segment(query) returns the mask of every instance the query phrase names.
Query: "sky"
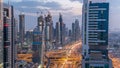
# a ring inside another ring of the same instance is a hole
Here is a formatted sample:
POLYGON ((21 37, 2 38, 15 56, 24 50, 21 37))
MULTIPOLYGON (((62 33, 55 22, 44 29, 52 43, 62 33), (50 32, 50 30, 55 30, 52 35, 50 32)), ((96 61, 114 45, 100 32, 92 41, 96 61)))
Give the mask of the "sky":
MULTIPOLYGON (((58 22, 59 17, 59 13, 61 13, 63 15, 63 19, 64 23, 68 26, 67 27, 71 28, 71 23, 72 23, 76 20, 74 19, 78 19, 80 22, 80 26, 82 22, 81 23, 82 13, 82 0, 9 0, 10 2, 9 3, 14 6, 15 10, 15 17, 18 18, 18 16, 20 13, 24 13, 26 15, 25 19, 26 17, 26 30, 30 30, 34 28, 35 28, 35 27, 37 23, 37 17, 41 14, 37 14, 37 12, 41 12, 42 11, 45 15, 48 11, 48 9, 50 13, 51 11, 51 16, 52 14, 54 25, 57 21, 58 22)), ((110 10, 109 14, 110 12, 109 18, 110 16, 109 21, 110 21, 109 24, 109 28, 110 32, 120 32, 120 22, 119 24, 120 20, 120 0, 107 0, 110 4, 110 10)), ((4 2, 8 3, 8 0, 3 0, 5 1, 4 2)))

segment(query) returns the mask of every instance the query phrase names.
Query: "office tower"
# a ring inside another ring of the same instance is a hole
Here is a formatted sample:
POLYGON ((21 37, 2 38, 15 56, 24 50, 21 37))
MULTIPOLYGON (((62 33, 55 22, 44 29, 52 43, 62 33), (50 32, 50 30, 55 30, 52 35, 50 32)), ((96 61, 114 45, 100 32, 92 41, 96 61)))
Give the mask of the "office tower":
POLYGON ((23 42, 24 44, 25 31, 25 15, 24 14, 20 14, 19 17, 19 39, 21 48, 21 50, 24 45, 23 42))
POLYGON ((15 68, 16 66, 15 62, 16 64, 17 53, 17 45, 16 47, 17 43, 16 45, 17 41, 17 29, 16 31, 17 27, 17 24, 14 17, 14 8, 15 7, 11 6, 11 68, 15 68))
POLYGON ((108 32, 109 16, 109 3, 103 2, 96 2, 85 0, 84 0, 83 9, 83 28, 82 26, 83 32, 82 31, 83 39, 82 37, 83 41, 82 43, 83 47, 83 53, 82 68, 112 68, 112 64, 111 61, 108 56, 108 52, 107 48, 108 44, 108 32))
POLYGON ((80 40, 80 28, 78 19, 76 19, 75 22, 75 41, 80 40))
POLYGON ((72 41, 75 41, 75 23, 72 23, 72 41))
POLYGON ((66 33, 66 26, 63 22, 62 27, 62 39, 61 43, 62 41, 62 46, 64 46, 66 42, 65 39, 66 35, 65 37, 66 33))
POLYGON ((62 14, 60 12, 59 17, 60 29, 60 44, 63 48, 64 42, 64 38, 65 40, 64 34, 64 30, 65 24, 63 22, 62 14))
POLYGON ((33 39, 32 48, 33 52, 33 56, 32 60, 34 63, 38 63, 41 64, 41 60, 42 50, 42 32, 39 31, 38 27, 34 29, 33 32, 33 37, 32 35, 33 39))
MULTIPOLYGON (((12 58, 13 56, 12 61, 12 67, 15 68, 17 63, 17 59, 16 61, 17 57, 17 50, 18 40, 17 36, 18 28, 18 23, 16 19, 15 19, 13 14, 13 19, 11 20, 13 20, 11 28, 12 30, 11 29, 12 33, 12 49, 11 47, 12 51, 12 58)), ((13 9, 12 8, 12 10, 13 10, 13 9)))
POLYGON ((33 31, 33 37, 32 50, 34 51, 33 58, 33 62, 36 63, 42 64, 42 58, 43 60, 42 56, 43 52, 42 50, 43 46, 42 47, 43 41, 43 33, 45 30, 45 28, 44 28, 46 24, 45 23, 45 17, 44 19, 43 15, 40 15, 37 20, 37 26, 33 31))
POLYGON ((33 36, 32 38, 33 34, 33 30, 29 30, 28 32, 27 30, 25 36, 27 44, 31 46, 33 41, 33 36))
POLYGON ((45 34, 46 46, 46 50, 51 50, 52 48, 53 36, 53 24, 52 17, 50 13, 50 11, 47 16, 45 18, 45 34))
POLYGON ((73 41, 72 40, 72 30, 70 28, 69 33, 69 42, 73 41))
POLYGON ((38 21, 37 25, 39 29, 40 32, 42 32, 45 25, 44 23, 45 23, 43 15, 41 15, 38 17, 38 21))
POLYGON ((44 48, 42 51, 43 45, 42 46, 43 42, 42 39, 43 41, 43 33, 45 29, 44 26, 45 28, 45 17, 44 19, 43 15, 40 15, 37 20, 37 26, 33 31, 33 37, 32 50, 34 51, 33 58, 34 59, 32 59, 34 63, 37 63, 42 64, 42 60, 43 58, 42 57, 44 48))
POLYGON ((64 42, 64 46, 68 44, 69 42, 70 44, 70 38, 69 34, 69 30, 65 25, 64 35, 64 39, 65 37, 64 42))
POLYGON ((74 24, 73 22, 72 25, 72 41, 76 41, 80 39, 80 28, 78 19, 76 19, 74 24))
POLYGON ((4 16, 3 21, 4 26, 3 27, 3 34, 4 40, 3 38, 4 44, 4 56, 3 54, 4 60, 4 68, 15 68, 16 54, 15 52, 16 48, 16 42, 15 37, 16 39, 15 35, 16 37, 15 28, 16 30, 15 25, 14 16, 13 12, 14 14, 13 10, 13 6, 12 6, 5 4, 3 6, 4 10, 3 8, 4 12, 3 10, 4 15, 3 13, 4 16))
MULTIPOLYGON (((57 45, 60 44, 60 23, 58 21, 56 24, 56 32, 55 30, 56 38, 56 43, 57 45)), ((57 47, 59 47, 58 45, 57 47)))
POLYGON ((3 63, 3 0, 0 0, 0 64, 3 63))

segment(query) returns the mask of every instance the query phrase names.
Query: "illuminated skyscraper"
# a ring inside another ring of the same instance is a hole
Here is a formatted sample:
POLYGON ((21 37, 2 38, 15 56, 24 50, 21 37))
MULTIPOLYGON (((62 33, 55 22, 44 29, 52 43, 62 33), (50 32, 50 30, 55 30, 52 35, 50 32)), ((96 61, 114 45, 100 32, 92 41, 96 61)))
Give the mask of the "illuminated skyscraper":
POLYGON ((82 43, 83 47, 83 53, 82 68, 112 68, 112 64, 111 61, 108 56, 108 52, 107 48, 108 44, 108 32, 109 16, 109 3, 107 3, 102 1, 97 2, 97 0, 95 2, 93 1, 84 0, 83 11, 83 22, 82 26, 83 25, 82 29, 83 29, 82 35, 83 37, 82 36, 83 42, 82 41, 83 45, 82 43))

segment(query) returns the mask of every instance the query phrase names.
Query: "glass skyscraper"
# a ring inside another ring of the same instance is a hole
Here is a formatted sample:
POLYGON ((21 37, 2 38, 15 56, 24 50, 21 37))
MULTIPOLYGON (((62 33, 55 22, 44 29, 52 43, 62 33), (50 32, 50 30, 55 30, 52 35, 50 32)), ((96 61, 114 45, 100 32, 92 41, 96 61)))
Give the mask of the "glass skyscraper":
POLYGON ((24 14, 20 14, 19 17, 19 34, 20 32, 19 37, 20 41, 19 39, 21 48, 21 50, 24 45, 25 44, 23 44, 25 40, 24 41, 25 33, 25 15, 24 14))
POLYGON ((89 1, 85 0, 84 2, 83 9, 83 59, 82 64, 83 62, 83 68, 112 68, 112 66, 110 66, 110 64, 111 60, 109 60, 107 47, 108 45, 108 33, 109 17, 109 3, 103 2, 97 2, 89 1))
POLYGON ((2 58, 3 54, 3 0, 0 0, 0 65, 3 61, 3 56, 2 58))

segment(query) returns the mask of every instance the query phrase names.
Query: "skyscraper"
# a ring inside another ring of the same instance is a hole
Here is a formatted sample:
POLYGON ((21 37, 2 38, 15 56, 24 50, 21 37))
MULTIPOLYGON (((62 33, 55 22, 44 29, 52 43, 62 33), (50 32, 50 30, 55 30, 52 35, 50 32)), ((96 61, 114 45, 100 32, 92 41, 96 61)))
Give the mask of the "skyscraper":
POLYGON ((60 12, 59 17, 60 29, 60 45, 63 46, 64 45, 64 41, 65 39, 64 34, 65 24, 63 22, 62 14, 60 12))
MULTIPOLYGON (((57 45, 60 44, 60 23, 58 21, 56 24, 56 32, 55 30, 56 38, 56 43, 57 45)), ((59 47, 58 45, 57 47, 59 47)))
POLYGON ((15 68, 16 66, 15 62, 16 64, 17 53, 17 45, 16 47, 17 43, 16 45, 17 39, 17 32, 16 28, 17 30, 17 25, 15 24, 17 24, 14 17, 14 8, 15 7, 11 6, 11 68, 15 68))
POLYGON ((38 25, 37 25, 40 32, 44 31, 43 30, 44 25, 45 26, 44 22, 45 23, 43 15, 40 15, 38 18, 38 25))
POLYGON ((50 11, 47 16, 45 18, 45 34, 46 46, 46 50, 51 50, 52 48, 53 36, 53 24, 52 17, 50 13, 50 11))
POLYGON ((75 23, 72 23, 72 41, 75 41, 80 40, 80 28, 78 19, 75 19, 75 23))
POLYGON ((33 62, 36 63, 42 64, 42 58, 43 60, 42 56, 43 52, 42 51, 43 45, 42 47, 43 41, 42 42, 44 28, 45 24, 45 21, 43 15, 40 15, 37 20, 38 22, 37 23, 38 25, 37 26, 33 31, 33 37, 32 50, 34 51, 33 56, 33 62))
POLYGON ((13 6, 5 4, 3 5, 4 11, 3 13, 5 14, 3 14, 4 16, 3 20, 4 18, 3 22, 4 26, 3 27, 3 34, 4 40, 3 38, 4 44, 4 56, 3 54, 4 60, 4 68, 9 68, 7 67, 11 68, 15 68, 15 62, 16 58, 15 60, 16 56, 16 53, 15 52, 16 48, 15 41, 16 43, 15 38, 16 38, 15 35, 16 37, 15 30, 15 24, 13 10, 13 6))
POLYGON ((80 28, 78 19, 76 19, 75 22, 75 41, 80 40, 80 28))
POLYGON ((41 60, 42 50, 42 32, 40 32, 38 28, 35 28, 33 31, 33 37, 32 35, 33 38, 32 49, 34 53, 33 52, 33 56, 32 60, 34 63, 38 63, 41 64, 41 60))
POLYGON ((25 31, 25 15, 24 14, 20 14, 19 17, 19 36, 21 49, 24 45, 23 42, 24 44, 25 31))
POLYGON ((1 60, 0 58, 0 64, 3 63, 3 0, 0 0, 0 56, 1 60))
POLYGON ((75 41, 75 23, 72 23, 72 41, 75 41))
POLYGON ((83 11, 83 24, 82 22, 83 28, 82 26, 83 32, 82 31, 83 35, 82 33, 83 38, 82 36, 83 42, 82 41, 83 45, 82 43, 83 48, 83 53, 82 68, 112 68, 112 64, 111 61, 108 56, 108 52, 107 48, 108 44, 108 32, 109 16, 109 3, 103 2, 96 2, 85 0, 84 0, 83 11))
POLYGON ((69 42, 73 41, 72 40, 72 30, 70 28, 69 33, 69 42))

